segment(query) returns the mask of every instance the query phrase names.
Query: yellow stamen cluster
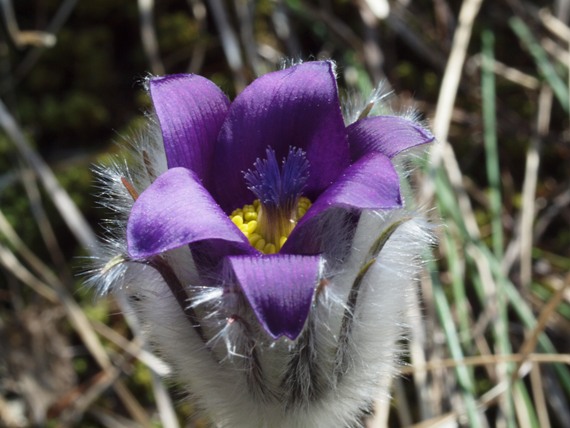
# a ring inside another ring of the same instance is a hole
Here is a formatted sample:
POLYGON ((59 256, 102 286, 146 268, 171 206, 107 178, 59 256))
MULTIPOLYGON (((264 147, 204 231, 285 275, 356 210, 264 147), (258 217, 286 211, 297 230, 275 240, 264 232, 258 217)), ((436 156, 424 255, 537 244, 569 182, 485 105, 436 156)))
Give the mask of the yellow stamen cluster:
POLYGON ((299 219, 303 217, 311 205, 311 201, 305 197, 300 197, 292 213, 286 213, 280 212, 276 220, 270 221, 266 220, 271 216, 264 215, 264 208, 258 198, 253 203, 233 211, 230 217, 232 221, 244 234, 248 239, 251 245, 260 251, 266 254, 273 254, 278 252, 285 243, 289 235, 297 223, 299 219))

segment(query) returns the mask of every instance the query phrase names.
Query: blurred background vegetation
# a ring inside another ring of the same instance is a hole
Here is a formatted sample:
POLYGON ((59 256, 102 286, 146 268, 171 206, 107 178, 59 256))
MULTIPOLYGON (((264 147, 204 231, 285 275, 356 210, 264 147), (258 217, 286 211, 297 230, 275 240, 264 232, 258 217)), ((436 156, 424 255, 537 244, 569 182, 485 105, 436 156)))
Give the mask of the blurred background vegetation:
POLYGON ((156 1, 2 0, 1 4, 0 61, 0 426, 165 427, 208 426, 183 399, 184 394, 173 385, 163 386, 157 379, 167 368, 143 348, 136 321, 121 316, 122 303, 111 298, 96 301, 78 274, 101 232, 100 220, 112 214, 97 206, 92 164, 107 162, 142 125, 149 102, 140 82, 149 74, 191 72, 207 76, 232 97, 257 75, 278 68, 283 58, 331 58, 337 61, 341 91, 368 93, 381 82, 396 94, 388 101, 397 112, 415 106, 439 137, 430 160, 415 178, 419 205, 437 207, 429 213, 439 225, 439 246, 422 283, 420 300, 412 317, 409 363, 392 385, 392 402, 380 399, 366 426, 487 426, 570 427, 570 190, 569 75, 570 1, 392 0, 166 0, 156 1))

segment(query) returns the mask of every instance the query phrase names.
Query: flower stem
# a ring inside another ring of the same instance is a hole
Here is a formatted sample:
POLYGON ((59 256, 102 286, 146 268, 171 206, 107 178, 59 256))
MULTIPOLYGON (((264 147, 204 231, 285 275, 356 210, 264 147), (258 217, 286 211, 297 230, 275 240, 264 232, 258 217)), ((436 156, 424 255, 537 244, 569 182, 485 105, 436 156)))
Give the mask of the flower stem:
POLYGON ((156 255, 144 263, 155 269, 160 274, 172 293, 186 317, 200 338, 205 344, 208 342, 201 327, 198 317, 188 301, 188 296, 183 286, 169 264, 162 258, 156 255))
POLYGON ((337 383, 347 371, 346 351, 348 347, 354 316, 355 309, 362 282, 367 273, 377 260, 379 254, 389 239, 399 226, 408 221, 410 217, 405 217, 395 222, 383 231, 370 248, 368 255, 361 267, 356 277, 350 290, 346 307, 342 321, 339 339, 339 345, 336 352, 334 374, 335 372, 337 383))

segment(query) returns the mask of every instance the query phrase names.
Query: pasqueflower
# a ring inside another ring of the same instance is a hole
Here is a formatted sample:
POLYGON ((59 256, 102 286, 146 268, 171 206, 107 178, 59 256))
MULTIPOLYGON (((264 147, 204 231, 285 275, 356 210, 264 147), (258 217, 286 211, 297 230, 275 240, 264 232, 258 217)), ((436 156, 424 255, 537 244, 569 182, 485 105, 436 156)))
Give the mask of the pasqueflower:
POLYGON ((421 217, 405 208, 396 163, 414 148, 431 142, 434 136, 412 118, 394 115, 366 117, 376 98, 360 112, 359 120, 346 124, 341 111, 333 62, 319 61, 300 64, 259 77, 231 102, 214 83, 198 75, 173 75, 149 79, 148 86, 160 132, 149 133, 140 149, 142 167, 137 175, 115 171, 108 181, 119 194, 124 185, 134 202, 127 203, 126 246, 112 245, 115 253, 96 275, 106 287, 117 281, 134 298, 151 337, 213 420, 224 427, 248 426, 324 426, 333 416, 336 426, 346 426, 357 421, 393 368, 403 315, 429 234, 421 217))

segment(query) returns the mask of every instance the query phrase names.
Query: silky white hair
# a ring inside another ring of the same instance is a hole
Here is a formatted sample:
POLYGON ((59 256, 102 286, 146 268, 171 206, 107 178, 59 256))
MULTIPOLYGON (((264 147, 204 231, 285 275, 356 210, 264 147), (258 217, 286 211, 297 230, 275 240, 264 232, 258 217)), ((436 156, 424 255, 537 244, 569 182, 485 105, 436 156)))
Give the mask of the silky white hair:
MULTIPOLYGON (((154 348, 171 366, 173 379, 184 387, 201 410, 219 427, 243 428, 268 427, 360 427, 363 414, 370 411, 374 399, 389 399, 388 380, 395 375, 402 356, 402 341, 407 337, 406 314, 414 299, 426 252, 433 243, 432 227, 423 214, 407 204, 399 209, 362 211, 359 215, 334 208, 322 216, 314 231, 323 237, 320 280, 304 330, 294 342, 284 337, 274 341, 261 327, 237 286, 228 282, 227 275, 212 273, 207 285, 202 281, 189 248, 183 247, 146 261, 130 261, 126 248, 126 223, 135 197, 167 168, 160 130, 153 116, 149 116, 149 126, 132 144, 128 162, 117 158, 110 165, 97 167, 103 205, 111 209, 115 217, 106 223, 102 249, 93 262, 88 281, 101 293, 125 293, 144 326, 147 338, 154 348)), ((367 111, 373 111, 384 97, 379 89, 367 100, 346 111, 345 122, 350 123, 367 111)), ((409 178, 410 156, 416 156, 417 149, 398 155, 395 163, 403 183, 409 178)))

